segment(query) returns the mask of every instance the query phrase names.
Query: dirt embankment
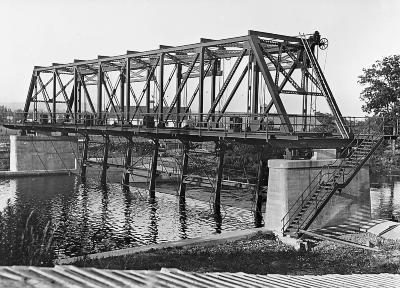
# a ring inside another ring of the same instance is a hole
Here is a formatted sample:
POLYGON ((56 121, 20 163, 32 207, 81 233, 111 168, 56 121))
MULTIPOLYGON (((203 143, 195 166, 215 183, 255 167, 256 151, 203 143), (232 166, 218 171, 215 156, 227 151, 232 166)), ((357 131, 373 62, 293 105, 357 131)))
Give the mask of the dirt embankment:
POLYGON ((253 237, 210 247, 199 246, 186 248, 171 248, 140 253, 132 255, 76 262, 72 265, 114 269, 158 270, 164 267, 196 272, 214 272, 218 271, 233 272, 242 272, 256 274, 266 274, 273 273, 299 275, 312 274, 316 275, 323 274, 380 273, 400 273, 400 243, 392 241, 387 241, 368 233, 362 233, 344 236, 345 239, 364 244, 368 241, 380 249, 378 252, 342 245, 327 241, 320 242, 312 251, 306 252, 296 251, 292 248, 266 235, 257 235, 253 237))

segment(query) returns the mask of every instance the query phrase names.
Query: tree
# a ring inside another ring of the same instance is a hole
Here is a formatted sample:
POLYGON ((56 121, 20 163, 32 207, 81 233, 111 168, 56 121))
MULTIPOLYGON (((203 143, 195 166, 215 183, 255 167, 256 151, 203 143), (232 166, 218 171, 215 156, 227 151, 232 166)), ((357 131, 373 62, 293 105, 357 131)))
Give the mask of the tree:
MULTIPOLYGON (((310 125, 313 124, 316 126, 312 128, 312 131, 322 133, 332 133, 337 132, 337 127, 335 123, 333 115, 329 113, 325 113, 317 111, 315 113, 315 125, 314 123, 310 123, 310 125)), ((311 122, 313 122, 312 119, 311 122)))
POLYGON ((400 116, 400 105, 399 101, 400 93, 400 55, 394 55, 392 56, 384 57, 383 60, 378 60, 368 69, 363 68, 363 75, 359 76, 359 80, 358 83, 365 87, 360 95, 361 100, 366 103, 361 107, 364 112, 371 113, 378 116, 400 116))

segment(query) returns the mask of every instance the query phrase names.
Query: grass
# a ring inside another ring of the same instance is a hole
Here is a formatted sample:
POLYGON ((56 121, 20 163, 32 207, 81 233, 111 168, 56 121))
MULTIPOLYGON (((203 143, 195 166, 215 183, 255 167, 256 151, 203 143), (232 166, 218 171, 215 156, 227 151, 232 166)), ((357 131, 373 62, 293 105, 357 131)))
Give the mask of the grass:
POLYGON ((371 241, 382 250, 378 252, 370 251, 364 249, 341 245, 326 241, 322 242, 309 252, 300 252, 268 236, 261 234, 245 239, 209 247, 198 246, 186 248, 170 248, 139 253, 132 255, 80 261, 72 264, 81 267, 94 267, 106 269, 135 269, 158 270, 164 267, 196 272, 242 272, 256 274, 264 274, 273 273, 298 275, 313 274, 387 273, 400 273, 400 244, 396 242, 384 241, 370 234, 365 233, 347 237, 348 240, 359 242, 371 241))
POLYGON ((51 266, 55 258, 53 235, 53 231, 49 222, 45 223, 39 223, 45 221, 34 211, 27 211, 19 209, 8 201, 6 208, 0 214, 0 265, 19 265, 42 266, 51 266))

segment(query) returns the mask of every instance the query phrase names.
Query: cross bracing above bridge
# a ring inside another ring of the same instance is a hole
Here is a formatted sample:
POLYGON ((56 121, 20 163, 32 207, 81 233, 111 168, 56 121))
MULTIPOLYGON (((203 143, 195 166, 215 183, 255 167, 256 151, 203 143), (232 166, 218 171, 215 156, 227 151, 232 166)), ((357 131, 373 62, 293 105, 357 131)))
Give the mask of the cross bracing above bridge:
POLYGON ((317 97, 324 98, 329 106, 339 138, 349 138, 350 133, 314 54, 316 49, 325 45, 318 32, 311 35, 295 37, 254 31, 249 31, 249 35, 221 40, 201 39, 199 43, 174 47, 161 45, 159 49, 142 52, 130 51, 123 55, 109 57, 101 56, 92 60, 76 60, 71 63, 34 68, 24 109, 26 123, 32 114, 30 128, 46 116, 52 129, 65 129, 58 124, 73 124, 77 127, 85 123, 90 119, 91 126, 106 126, 109 119, 113 117, 114 123, 128 131, 130 126, 140 123, 148 128, 175 128, 175 134, 188 134, 182 130, 194 117, 198 129, 224 127, 222 122, 235 121, 237 129, 255 132, 261 128, 251 129, 257 121, 267 123, 272 121, 265 116, 274 114, 273 124, 279 124, 279 133, 289 135, 313 134, 313 112, 309 104, 317 97), (292 104, 285 99, 285 94, 296 95, 300 109, 294 113, 303 120, 293 123, 293 116, 288 114, 287 106, 292 104))

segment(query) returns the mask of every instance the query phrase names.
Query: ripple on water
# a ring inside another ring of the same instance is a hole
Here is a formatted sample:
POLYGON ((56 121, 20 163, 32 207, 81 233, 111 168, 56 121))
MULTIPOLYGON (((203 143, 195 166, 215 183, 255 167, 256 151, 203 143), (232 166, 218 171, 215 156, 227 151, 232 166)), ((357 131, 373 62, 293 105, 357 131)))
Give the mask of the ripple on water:
MULTIPOLYGON (((59 257, 68 257, 129 247, 134 247, 156 243, 196 237, 203 235, 253 227, 253 216, 249 210, 227 206, 223 206, 221 217, 215 217, 211 211, 212 206, 209 201, 203 201, 187 198, 184 206, 179 204, 179 200, 172 190, 167 193, 156 193, 156 199, 152 200, 148 199, 146 189, 140 188, 133 188, 125 192, 119 184, 109 184, 105 187, 101 187, 96 179, 89 179, 86 185, 81 185, 75 176, 50 176, 48 177, 39 177, 10 179, 0 182, 1 204, 7 199, 11 199, 11 204, 26 211, 34 211, 43 218, 40 225, 44 225, 50 220, 54 231, 55 246, 59 257)), ((23 223, 27 220, 22 217, 16 221, 23 223)), ((251 199, 250 191, 246 197, 251 199)), ((163 189, 173 189, 170 187, 165 187, 163 189)), ((207 200, 211 197, 208 193, 207 200)))
MULTIPOLYGON (((42 230, 49 220, 54 230, 55 245, 59 257, 68 257, 98 252, 189 238, 215 233, 253 227, 253 216, 250 210, 252 203, 252 192, 236 191, 223 191, 222 198, 223 206, 220 218, 212 214, 211 195, 207 189, 189 189, 187 195, 185 205, 180 205, 174 187, 163 185, 157 189, 168 193, 156 193, 156 199, 148 200, 146 189, 140 188, 132 188, 128 191, 124 191, 119 184, 109 184, 103 189, 95 179, 89 179, 86 185, 81 185, 75 176, 51 176, 40 177, 6 179, 0 180, 0 209, 2 213, 8 202, 20 213, 20 218, 11 222, 18 229, 22 229, 31 210, 35 212, 40 220, 32 224, 42 230)), ((385 218, 400 217, 400 176, 381 180, 371 188, 371 206, 373 218, 385 218)))

